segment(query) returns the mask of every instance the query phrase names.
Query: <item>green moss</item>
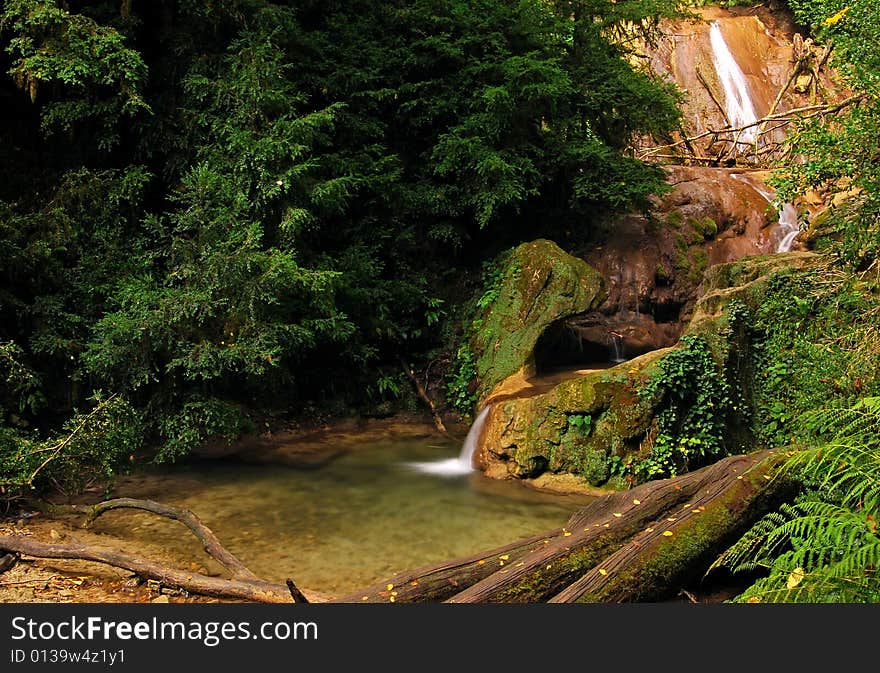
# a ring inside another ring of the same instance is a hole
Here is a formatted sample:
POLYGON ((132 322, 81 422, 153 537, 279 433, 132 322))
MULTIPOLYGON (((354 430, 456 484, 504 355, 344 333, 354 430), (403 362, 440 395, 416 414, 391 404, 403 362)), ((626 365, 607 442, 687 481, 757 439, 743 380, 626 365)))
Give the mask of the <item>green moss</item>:
POLYGON ((658 284, 662 285, 666 285, 671 281, 673 277, 672 272, 665 267, 662 263, 659 263, 655 271, 655 279, 658 284))
POLYGON ((549 567, 537 568, 519 581, 503 589, 493 600, 497 602, 512 603, 521 603, 544 602, 562 590, 614 551, 623 542, 623 537, 617 534, 606 533, 580 548, 558 558, 548 561, 549 567))
POLYGON ((604 278, 585 262, 564 252, 551 241, 539 240, 520 245, 502 262, 498 284, 480 298, 482 309, 475 322, 477 329, 472 341, 479 384, 478 397, 482 398, 501 381, 524 368, 527 372, 534 369, 533 352, 538 339, 551 324, 568 316, 594 309, 604 300, 606 294, 604 278))
POLYGON ((684 215, 679 211, 671 211, 666 218, 666 222, 669 227, 673 229, 680 229, 684 221, 684 215))

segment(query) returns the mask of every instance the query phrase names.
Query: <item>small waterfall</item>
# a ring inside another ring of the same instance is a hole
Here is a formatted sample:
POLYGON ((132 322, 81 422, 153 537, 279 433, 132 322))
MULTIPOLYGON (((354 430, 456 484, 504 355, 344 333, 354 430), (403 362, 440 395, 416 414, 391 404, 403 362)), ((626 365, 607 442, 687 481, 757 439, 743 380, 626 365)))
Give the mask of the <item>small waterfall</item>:
POLYGON ((624 345, 622 335, 615 332, 609 332, 609 340, 613 349, 613 353, 612 362, 618 364, 626 361, 624 354, 624 345))
MULTIPOLYGON (((713 52, 714 64, 721 84, 724 90, 726 102, 726 110, 729 122, 736 128, 755 123, 758 119, 748 90, 748 86, 744 74, 732 54, 724 38, 719 21, 713 21, 710 26, 710 39, 713 52)), ((757 135, 757 127, 752 126, 740 132, 739 141, 753 144, 757 135)))
POLYGON ((797 210, 791 203, 785 203, 779 211, 779 231, 782 236, 777 245, 776 252, 787 252, 791 250, 794 240, 800 231, 797 210))
POLYGON ((428 474, 443 476, 452 476, 468 474, 474 471, 473 460, 475 454, 479 447, 479 443, 488 413, 493 405, 488 405, 480 411, 470 428, 458 457, 427 462, 413 462, 406 464, 414 470, 428 474))
POLYGON ((791 250, 795 239, 800 231, 797 209, 792 203, 779 204, 776 200, 776 195, 747 178, 742 174, 731 174, 732 178, 750 186, 778 211, 778 227, 774 233, 777 240, 774 252, 787 252, 791 250))

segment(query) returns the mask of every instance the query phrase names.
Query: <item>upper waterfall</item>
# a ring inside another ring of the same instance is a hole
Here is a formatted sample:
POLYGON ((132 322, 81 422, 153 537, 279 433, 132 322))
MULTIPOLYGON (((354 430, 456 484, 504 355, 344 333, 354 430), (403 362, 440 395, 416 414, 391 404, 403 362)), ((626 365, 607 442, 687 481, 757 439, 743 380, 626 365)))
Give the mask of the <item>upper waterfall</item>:
MULTIPOLYGON (((713 52, 713 61, 721 84, 724 90, 727 116, 730 123, 735 129, 754 123, 758 120, 744 74, 726 43, 719 21, 713 21, 710 25, 710 40, 713 52)), ((757 133, 757 126, 751 126, 742 131, 739 137, 740 141, 746 143, 754 143, 757 133)))

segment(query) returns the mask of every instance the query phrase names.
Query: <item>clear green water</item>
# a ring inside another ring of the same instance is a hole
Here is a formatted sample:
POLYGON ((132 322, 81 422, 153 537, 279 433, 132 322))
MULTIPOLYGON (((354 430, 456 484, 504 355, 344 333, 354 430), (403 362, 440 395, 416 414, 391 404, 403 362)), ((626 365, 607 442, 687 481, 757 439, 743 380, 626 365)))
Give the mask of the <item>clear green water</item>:
MULTIPOLYGON (((342 456, 322 468, 307 470, 286 467, 232 463, 198 463, 122 480, 113 496, 147 497, 188 507, 198 514, 227 547, 259 575, 279 582, 291 576, 300 587, 337 596, 403 570, 474 553, 563 525, 571 513, 587 500, 581 497, 540 493, 516 483, 488 479, 477 473, 448 477, 420 474, 404 463, 457 457, 459 444, 420 439, 372 442, 342 456)), ((107 513, 95 528, 113 535, 155 541, 174 555, 204 563, 205 555, 182 526, 135 511, 107 513)))

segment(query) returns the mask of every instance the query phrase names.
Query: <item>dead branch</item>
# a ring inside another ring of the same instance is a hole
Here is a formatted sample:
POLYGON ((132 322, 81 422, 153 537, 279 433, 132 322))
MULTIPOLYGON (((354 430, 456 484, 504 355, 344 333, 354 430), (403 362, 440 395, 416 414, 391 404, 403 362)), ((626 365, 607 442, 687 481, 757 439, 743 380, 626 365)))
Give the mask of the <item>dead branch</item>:
POLYGON ((51 451, 50 456, 45 459, 31 474, 28 478, 26 484, 32 485, 34 480, 41 471, 60 454, 60 453, 81 430, 87 424, 89 420, 105 407, 111 401, 118 395, 114 393, 106 400, 98 404, 78 425, 69 435, 56 445, 37 450, 35 453, 40 453, 46 451, 51 451))
POLYGON ((400 363, 404 372, 414 387, 418 395, 423 401, 429 409, 436 428, 442 433, 449 434, 443 423, 442 419, 437 411, 433 402, 428 395, 425 389, 418 380, 414 372, 404 360, 400 357, 400 363))
POLYGON ((309 601, 293 581, 292 579, 288 578, 286 580, 286 585, 291 597, 295 603, 309 603, 309 601))
POLYGON ((88 527, 99 517, 106 512, 117 509, 137 509, 175 520, 185 525, 202 544, 206 553, 215 559, 229 571, 235 579, 250 580, 261 580, 236 557, 222 546, 215 534, 190 510, 153 501, 128 498, 119 498, 101 502, 84 508, 77 508, 78 511, 85 511, 87 515, 83 526, 88 527))
POLYGON ((150 579, 194 593, 208 596, 266 603, 291 603, 291 598, 287 585, 258 580, 223 579, 168 567, 119 551, 94 545, 74 544, 49 544, 40 542, 24 536, 0 536, 0 549, 40 558, 67 559, 97 562, 126 570, 146 579, 150 579))
POLYGON ((14 554, 7 554, 3 555, 0 555, 0 575, 15 566, 18 560, 18 556, 14 554))

